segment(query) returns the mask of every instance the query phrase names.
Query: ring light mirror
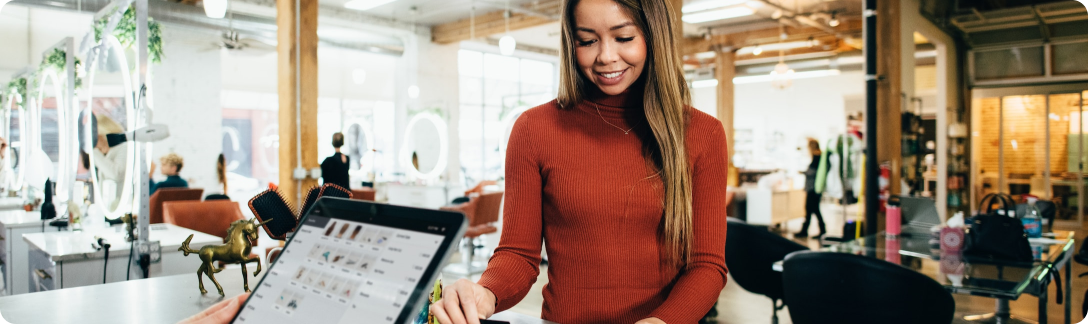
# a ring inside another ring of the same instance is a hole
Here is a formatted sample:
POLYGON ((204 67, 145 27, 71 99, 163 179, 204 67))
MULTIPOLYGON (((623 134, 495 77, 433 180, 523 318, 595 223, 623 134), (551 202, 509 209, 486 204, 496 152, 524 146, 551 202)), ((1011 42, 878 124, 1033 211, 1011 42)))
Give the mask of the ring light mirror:
POLYGON ((81 142, 85 143, 81 149, 89 155, 90 175, 95 205, 108 219, 117 219, 132 210, 134 194, 139 189, 133 185, 137 145, 130 143, 122 143, 112 147, 104 140, 107 133, 126 132, 135 128, 135 106, 131 94, 133 88, 130 71, 124 49, 114 36, 108 35, 105 40, 106 47, 95 49, 99 58, 90 60, 84 98, 87 105, 83 109, 85 118, 81 118, 79 122, 84 124, 81 142), (93 118, 89 116, 87 112, 93 112, 93 118))
POLYGON ((345 136, 345 145, 347 148, 347 154, 351 160, 351 164, 348 171, 353 174, 360 173, 367 173, 373 170, 374 144, 374 136, 369 126, 363 120, 350 125, 347 129, 345 136))
POLYGON ((68 111, 67 106, 69 98, 65 97, 64 88, 60 83, 62 79, 56 71, 51 69, 46 69, 41 76, 36 107, 33 107, 34 125, 37 129, 36 135, 36 145, 30 148, 36 150, 31 152, 32 159, 28 165, 28 172, 32 172, 35 177, 27 177, 29 185, 36 188, 43 188, 44 180, 40 176, 53 180, 56 189, 54 193, 56 197, 55 201, 62 203, 68 200, 68 191, 74 180, 72 176, 75 166, 71 164, 68 146, 73 145, 66 137, 70 131, 65 123, 68 111), (39 156, 38 149, 46 155, 39 156))
POLYGON ((4 137, 8 143, 8 150, 6 160, 7 165, 1 167, 11 168, 13 177, 4 184, 6 189, 11 190, 19 190, 23 187, 24 171, 21 150, 23 146, 23 140, 25 116, 25 111, 19 108, 19 104, 23 102, 22 96, 16 93, 9 93, 3 110, 4 132, 4 137))
POLYGON ((435 114, 426 112, 415 115, 408 123, 405 132, 405 137, 400 156, 402 164, 411 176, 417 179, 428 180, 437 178, 444 172, 447 164, 449 146, 446 122, 435 114))

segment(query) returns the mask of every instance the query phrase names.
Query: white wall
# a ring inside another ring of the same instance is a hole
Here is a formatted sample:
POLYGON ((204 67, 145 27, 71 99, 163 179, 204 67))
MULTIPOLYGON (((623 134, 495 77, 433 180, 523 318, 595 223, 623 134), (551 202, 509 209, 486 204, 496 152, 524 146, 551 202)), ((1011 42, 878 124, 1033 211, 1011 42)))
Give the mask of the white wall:
MULTIPOLYGON (((862 72, 846 72, 837 76, 794 80, 792 87, 782 91, 766 83, 737 84, 735 90, 734 128, 738 131, 751 128, 754 140, 754 150, 762 163, 793 170, 801 170, 809 164, 809 158, 806 150, 797 151, 798 147, 804 147, 806 137, 812 137, 824 144, 835 135, 840 134, 845 130, 845 114, 846 98, 864 94, 864 81, 862 72), (775 133, 782 134, 776 139, 775 133)), ((741 149, 739 142, 737 149, 741 149)))
MULTIPOLYGON (((190 181, 190 187, 210 188, 216 185, 216 159, 222 151, 220 92, 222 85, 220 81, 220 55, 218 51, 190 45, 209 39, 207 34, 189 31, 171 26, 163 26, 164 56, 161 64, 152 65, 151 87, 153 91, 151 101, 155 123, 163 123, 170 127, 171 137, 153 145, 152 155, 155 160, 164 155, 172 152, 181 155, 186 161, 180 175, 190 181)), ((156 174, 156 178, 162 179, 161 174, 156 174)))
POLYGON ((73 37, 77 46, 84 36, 91 30, 92 16, 88 14, 81 14, 69 12, 41 9, 9 4, 4 6, 0 15, 0 38, 4 47, 0 51, 0 80, 7 81, 15 73, 31 65, 36 66, 41 62, 43 51, 59 42, 65 37, 73 37))

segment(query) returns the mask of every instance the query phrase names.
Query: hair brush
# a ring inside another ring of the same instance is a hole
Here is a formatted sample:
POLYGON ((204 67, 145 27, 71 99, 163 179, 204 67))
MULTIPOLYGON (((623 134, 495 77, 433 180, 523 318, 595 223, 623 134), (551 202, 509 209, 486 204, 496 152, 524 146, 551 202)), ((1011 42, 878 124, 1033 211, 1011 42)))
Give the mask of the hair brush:
POLYGON ((302 218, 301 216, 305 215, 309 210, 323 194, 324 186, 315 186, 308 190, 303 203, 302 208, 298 210, 296 214, 298 219, 302 218))
POLYGON ((271 190, 267 190, 252 198, 249 203, 249 207, 260 222, 264 222, 271 219, 271 221, 262 225, 266 232, 272 239, 282 240, 286 239, 286 234, 292 232, 298 227, 298 219, 293 209, 277 191, 271 190))

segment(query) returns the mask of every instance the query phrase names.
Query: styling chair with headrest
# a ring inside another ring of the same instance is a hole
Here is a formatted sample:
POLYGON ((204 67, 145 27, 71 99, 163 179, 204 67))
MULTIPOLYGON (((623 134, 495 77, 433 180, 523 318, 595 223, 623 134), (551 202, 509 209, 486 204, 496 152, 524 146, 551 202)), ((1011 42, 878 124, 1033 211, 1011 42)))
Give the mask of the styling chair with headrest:
POLYGON ((728 223, 725 256, 726 264, 733 281, 749 292, 766 296, 771 299, 773 308, 772 323, 777 324, 778 320, 777 312, 787 305, 778 301, 783 299, 783 288, 782 273, 773 270, 773 264, 784 259, 788 254, 798 251, 808 250, 808 248, 776 234, 770 232, 764 228, 752 226, 731 218, 728 223))
POLYGON ((894 324, 948 324, 954 320, 955 301, 949 292, 941 285, 929 277, 898 265, 879 259, 845 253, 800 251, 787 255, 783 265, 783 280, 784 296, 793 324, 866 324, 871 323, 894 324))

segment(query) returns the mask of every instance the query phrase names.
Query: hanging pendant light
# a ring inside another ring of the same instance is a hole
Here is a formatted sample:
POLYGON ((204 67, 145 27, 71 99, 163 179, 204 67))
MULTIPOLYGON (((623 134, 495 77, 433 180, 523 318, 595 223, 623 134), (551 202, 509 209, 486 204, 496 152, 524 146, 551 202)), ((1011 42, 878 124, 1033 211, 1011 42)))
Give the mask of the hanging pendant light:
POLYGON ((792 79, 795 71, 788 66, 784 61, 784 51, 780 51, 780 62, 776 65, 774 70, 769 74, 772 78, 772 86, 778 89, 783 90, 792 86, 792 79))
POLYGON ((1 12, 4 6, 4 5, 11 1, 12 0, 0 0, 0 10, 1 12))
POLYGON ((509 19, 511 15, 511 12, 509 8, 509 0, 506 0, 506 10, 504 11, 505 35, 499 39, 499 45, 500 53, 505 56, 509 56, 513 54, 516 48, 516 41, 513 36, 509 35, 509 19))
POLYGON ((227 10, 228 4, 228 0, 203 0, 203 5, 206 16, 210 18, 219 19, 224 18, 227 10))

